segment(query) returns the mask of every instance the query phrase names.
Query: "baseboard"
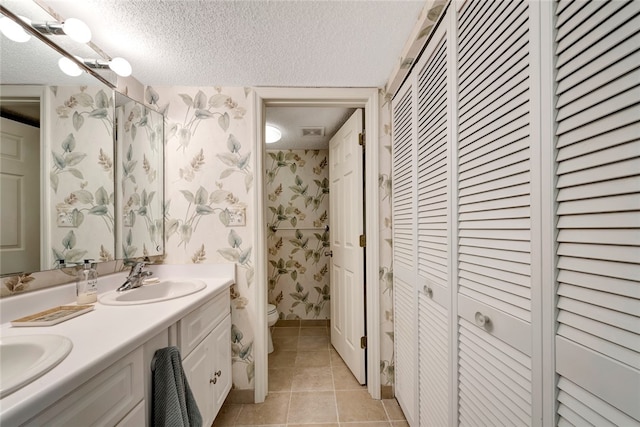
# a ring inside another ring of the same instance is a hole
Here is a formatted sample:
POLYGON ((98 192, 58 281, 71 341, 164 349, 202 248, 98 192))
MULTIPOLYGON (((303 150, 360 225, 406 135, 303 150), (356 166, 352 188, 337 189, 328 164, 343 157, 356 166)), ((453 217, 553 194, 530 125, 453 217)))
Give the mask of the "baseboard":
POLYGON ((380 390, 381 388, 381 399, 389 399, 394 398, 393 387, 394 386, 385 385, 381 385, 380 390))
POLYGON ((236 404, 251 404, 255 403, 255 389, 231 389, 226 399, 226 402, 236 404))

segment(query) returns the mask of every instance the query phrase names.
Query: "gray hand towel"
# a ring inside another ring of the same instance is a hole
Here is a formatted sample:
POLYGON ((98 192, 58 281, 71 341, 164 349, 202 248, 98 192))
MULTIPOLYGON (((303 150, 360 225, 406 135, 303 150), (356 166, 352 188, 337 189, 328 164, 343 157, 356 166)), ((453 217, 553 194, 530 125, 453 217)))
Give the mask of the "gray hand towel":
POLYGON ((155 351, 155 363, 153 371, 153 427, 202 427, 202 418, 183 370, 179 349, 175 347, 169 347, 155 351))

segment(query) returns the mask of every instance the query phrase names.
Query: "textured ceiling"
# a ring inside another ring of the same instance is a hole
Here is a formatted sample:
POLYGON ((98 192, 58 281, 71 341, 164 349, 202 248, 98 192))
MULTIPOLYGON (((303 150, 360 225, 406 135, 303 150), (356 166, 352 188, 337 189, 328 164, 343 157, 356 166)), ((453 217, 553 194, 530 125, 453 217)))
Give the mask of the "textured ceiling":
POLYGON ((339 129, 348 119, 353 112, 354 108, 330 107, 266 107, 266 124, 274 126, 282 131, 282 139, 275 143, 268 144, 266 149, 300 149, 305 150, 328 149, 329 141, 339 129), (304 136, 303 129, 314 129, 321 128, 324 134, 320 136, 304 136))
POLYGON ((147 85, 178 85, 195 86, 218 85, 253 86, 368 87, 380 87, 385 84, 426 1, 396 0, 361 0, 357 1, 303 0, 292 1, 248 0, 233 1, 213 0, 41 0, 64 17, 77 17, 88 23, 94 33, 93 42, 111 57, 121 56, 131 61, 136 79, 147 85))

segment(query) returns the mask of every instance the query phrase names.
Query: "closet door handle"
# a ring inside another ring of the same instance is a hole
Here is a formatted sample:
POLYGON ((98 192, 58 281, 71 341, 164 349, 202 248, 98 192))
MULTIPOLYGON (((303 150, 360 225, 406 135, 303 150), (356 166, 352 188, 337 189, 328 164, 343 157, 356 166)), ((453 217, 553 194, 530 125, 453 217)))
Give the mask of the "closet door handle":
POLYGON ((331 250, 329 251, 325 251, 324 255, 327 256, 333 257, 331 256, 333 256, 333 252, 331 250))
POLYGON ((491 321, 489 317, 485 315, 484 315, 479 311, 475 313, 475 319, 476 325, 482 328, 487 329, 488 329, 491 323, 491 321))
POLYGON ((433 290, 428 285, 424 285, 423 290, 425 295, 430 298, 433 298, 433 290))
POLYGON ((221 370, 217 370, 219 371, 215 372, 215 376, 218 377, 222 376, 221 375, 221 370))
POLYGON ((213 378, 208 382, 215 384, 217 383, 217 378, 213 378))

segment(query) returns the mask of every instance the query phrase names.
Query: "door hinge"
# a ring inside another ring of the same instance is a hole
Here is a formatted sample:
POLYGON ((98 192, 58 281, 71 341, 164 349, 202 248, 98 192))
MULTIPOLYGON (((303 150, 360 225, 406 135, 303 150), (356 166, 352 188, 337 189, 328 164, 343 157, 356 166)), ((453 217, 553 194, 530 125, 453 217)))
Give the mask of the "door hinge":
POLYGON ((359 133, 358 139, 359 145, 363 147, 364 150, 366 143, 366 138, 364 132, 363 133, 359 133))
POLYGON ((367 235, 363 234, 359 236, 359 244, 362 248, 366 247, 366 236, 367 235))
POLYGON ((367 338, 366 336, 362 336, 360 340, 361 349, 366 349, 367 347, 367 338))

